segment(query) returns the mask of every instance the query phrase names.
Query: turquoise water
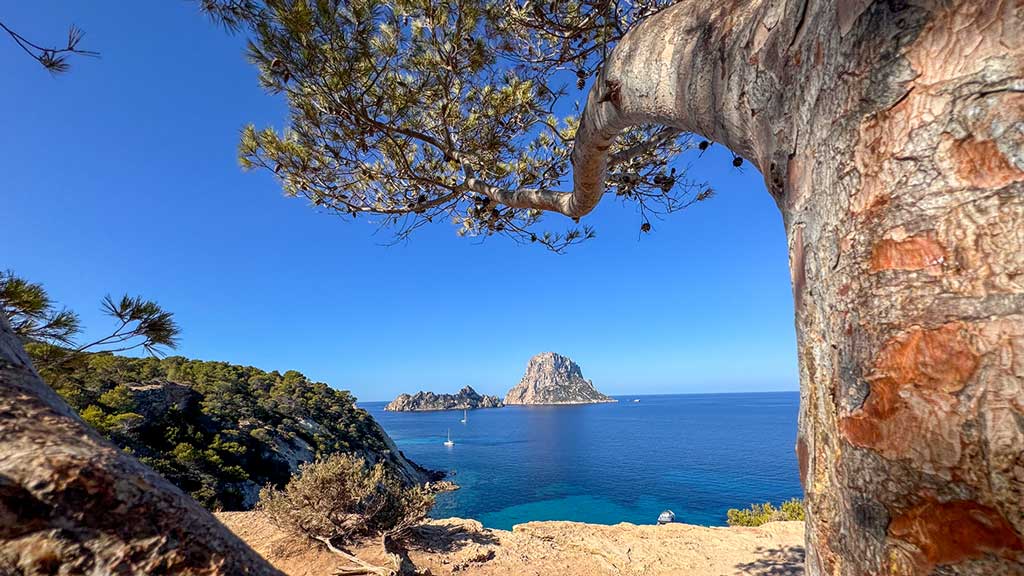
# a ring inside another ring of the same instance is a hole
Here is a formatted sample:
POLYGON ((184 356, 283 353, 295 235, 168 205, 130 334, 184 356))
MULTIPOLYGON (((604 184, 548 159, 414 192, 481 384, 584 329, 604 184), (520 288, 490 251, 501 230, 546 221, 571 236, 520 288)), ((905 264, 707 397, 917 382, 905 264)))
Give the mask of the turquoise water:
POLYGON ((550 407, 511 407, 470 411, 468 424, 461 424, 462 412, 392 413, 383 411, 384 403, 359 403, 373 414, 408 457, 426 467, 446 471, 462 489, 439 496, 432 516, 475 518, 488 527, 508 529, 515 524, 533 520, 568 520, 607 524, 622 522, 651 525, 663 509, 673 509, 681 522, 708 525, 725 525, 726 511, 755 502, 780 501, 801 495, 795 454, 798 396, 796 392, 773 393, 636 396, 620 396, 620 403, 550 407), (455 447, 442 445, 449 427, 455 447))

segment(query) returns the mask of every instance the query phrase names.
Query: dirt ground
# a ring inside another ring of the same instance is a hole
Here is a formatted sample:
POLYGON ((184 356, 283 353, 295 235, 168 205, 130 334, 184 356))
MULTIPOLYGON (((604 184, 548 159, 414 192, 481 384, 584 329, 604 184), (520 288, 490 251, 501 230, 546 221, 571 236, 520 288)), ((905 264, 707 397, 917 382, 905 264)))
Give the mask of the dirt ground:
MULTIPOLYGON (((774 522, 755 528, 713 528, 681 524, 639 526, 625 523, 611 526, 566 522, 533 522, 515 526, 512 531, 485 529, 478 521, 450 518, 430 522, 418 528, 407 544, 406 567, 433 576, 463 575, 476 576, 532 575, 536 576, 669 575, 707 576, 745 575, 752 576, 802 576, 804 527, 802 522, 774 522)), ((258 512, 233 512, 217 514, 221 521, 277 567, 291 576, 326 576, 349 563, 317 543, 295 537, 275 527, 258 512)), ((377 540, 354 546, 348 550, 367 562, 384 564, 385 560, 377 540)))

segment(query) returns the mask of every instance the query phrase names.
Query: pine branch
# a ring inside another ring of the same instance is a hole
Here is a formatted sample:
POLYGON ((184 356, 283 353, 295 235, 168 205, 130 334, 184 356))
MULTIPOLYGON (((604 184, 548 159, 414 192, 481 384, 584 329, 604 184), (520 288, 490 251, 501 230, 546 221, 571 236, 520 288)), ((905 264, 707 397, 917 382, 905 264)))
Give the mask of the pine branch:
POLYGON ((73 55, 91 57, 99 57, 99 52, 78 48, 79 44, 85 33, 79 28, 73 25, 69 27, 67 42, 64 47, 47 47, 39 45, 27 39, 1 22, 0 26, 15 42, 23 51, 38 62, 46 69, 54 75, 66 72, 70 67, 68 56, 73 55))

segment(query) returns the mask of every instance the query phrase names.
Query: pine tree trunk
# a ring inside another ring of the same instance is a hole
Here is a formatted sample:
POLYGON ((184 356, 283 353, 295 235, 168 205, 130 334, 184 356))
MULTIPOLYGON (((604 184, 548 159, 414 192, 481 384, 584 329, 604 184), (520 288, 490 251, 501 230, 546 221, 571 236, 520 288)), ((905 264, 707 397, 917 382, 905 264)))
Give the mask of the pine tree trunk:
POLYGON ((811 575, 952 574, 1024 574, 1024 4, 1019 0, 876 1, 868 0, 695 0, 681 3, 643 21, 619 43, 592 88, 574 150, 574 200, 557 203, 571 216, 586 214, 602 196, 609 144, 625 126, 652 122, 702 134, 757 164, 783 215, 789 247, 799 349, 801 404, 797 449, 808 508, 807 569, 811 575))
POLYGON ((808 508, 807 557, 808 574, 1024 574, 1024 119, 1024 10, 1020 1, 963 0, 910 6, 897 2, 835 2, 835 10, 809 9, 788 64, 797 68, 783 105, 789 124, 800 131, 786 139, 788 158, 761 158, 766 177, 783 213, 789 246, 799 348, 801 406, 797 449, 808 508))
POLYGON ((797 449, 808 506, 807 560, 809 574, 929 574, 941 567, 941 574, 1024 574, 1024 278, 1024 65, 1020 3, 974 0, 906 6, 895 3, 837 3, 835 11, 806 12, 804 40, 787 57, 805 74, 784 106, 788 122, 800 126, 786 159, 762 165, 783 214, 790 253, 800 354, 801 410, 797 449))
POLYGON ((5 317, 0 312, 0 574, 194 574, 199 575, 280 574, 187 495, 157 474, 103 439, 79 419, 68 405, 37 376, 5 317))

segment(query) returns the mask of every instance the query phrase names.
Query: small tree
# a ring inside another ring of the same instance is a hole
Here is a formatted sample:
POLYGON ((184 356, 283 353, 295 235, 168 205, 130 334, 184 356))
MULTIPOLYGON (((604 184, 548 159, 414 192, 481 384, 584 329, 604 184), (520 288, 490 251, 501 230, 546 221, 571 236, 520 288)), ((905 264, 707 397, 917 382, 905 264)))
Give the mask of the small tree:
POLYGON ((282 528, 322 542, 332 551, 359 565, 345 572, 351 574, 363 573, 394 574, 401 564, 400 557, 391 550, 391 545, 424 519, 435 501, 433 495, 421 486, 405 487, 379 463, 370 468, 363 459, 343 453, 338 453, 301 466, 298 472, 281 491, 268 485, 261 492, 257 509, 267 514, 272 522, 282 528), (384 548, 394 563, 393 569, 370 565, 337 547, 356 538, 381 535, 384 548))

